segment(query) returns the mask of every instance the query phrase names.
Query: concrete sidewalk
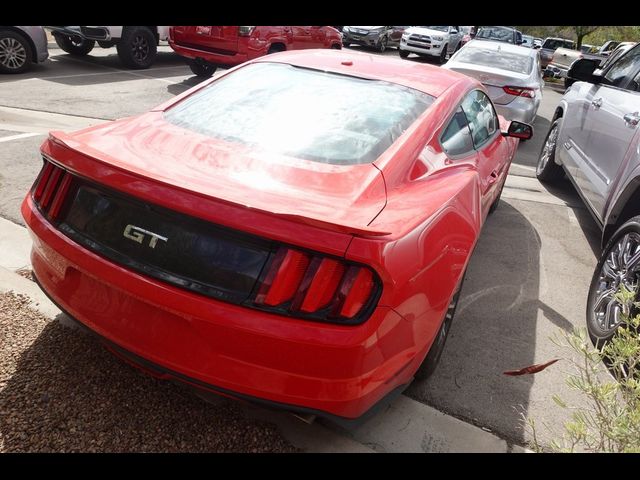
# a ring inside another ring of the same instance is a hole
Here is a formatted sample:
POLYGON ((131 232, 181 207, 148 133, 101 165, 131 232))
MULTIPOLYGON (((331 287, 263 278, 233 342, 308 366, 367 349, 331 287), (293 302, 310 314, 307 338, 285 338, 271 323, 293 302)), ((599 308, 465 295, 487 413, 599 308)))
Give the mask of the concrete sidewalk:
MULTIPOLYGON (((489 432, 445 414, 433 408, 402 395, 384 410, 357 428, 345 429, 316 422, 309 425, 301 422, 285 412, 276 412, 254 407, 247 407, 247 415, 276 424, 286 439, 295 446, 309 452, 363 453, 372 452, 483 452, 489 453, 526 452, 522 447, 510 444, 489 432)), ((31 240, 25 228, 0 217, 0 292, 12 292, 28 296, 31 301, 31 306, 49 318, 64 318, 59 310, 47 297, 35 283, 19 275, 14 271, 30 268, 30 256, 31 240)))

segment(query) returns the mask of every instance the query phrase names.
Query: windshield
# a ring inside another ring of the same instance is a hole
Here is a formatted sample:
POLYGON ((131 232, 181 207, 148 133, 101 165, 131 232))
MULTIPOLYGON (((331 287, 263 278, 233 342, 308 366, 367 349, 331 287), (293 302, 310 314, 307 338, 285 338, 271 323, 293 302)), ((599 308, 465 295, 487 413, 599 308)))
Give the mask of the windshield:
POLYGON ((542 47, 542 48, 555 50, 558 48, 562 48, 575 49, 575 44, 572 40, 553 39, 546 39, 542 47))
POLYGON ((511 29, 503 27, 482 27, 479 31, 475 38, 478 39, 482 39, 502 41, 510 43, 514 43, 514 31, 511 29))
POLYGON ((444 32, 448 32, 449 26, 421 26, 418 28, 423 28, 427 29, 436 30, 444 32))
POLYGON ((416 90, 388 82, 364 79, 276 63, 259 63, 246 66, 198 91, 165 112, 165 119, 173 124, 211 137, 252 146, 262 150, 330 164, 359 164, 372 162, 390 146, 434 101, 434 97, 416 90))
POLYGON ((531 73, 533 66, 533 58, 527 55, 520 55, 508 52, 499 52, 494 49, 478 48, 469 45, 458 52, 454 59, 455 62, 461 62, 491 67, 527 75, 531 73))

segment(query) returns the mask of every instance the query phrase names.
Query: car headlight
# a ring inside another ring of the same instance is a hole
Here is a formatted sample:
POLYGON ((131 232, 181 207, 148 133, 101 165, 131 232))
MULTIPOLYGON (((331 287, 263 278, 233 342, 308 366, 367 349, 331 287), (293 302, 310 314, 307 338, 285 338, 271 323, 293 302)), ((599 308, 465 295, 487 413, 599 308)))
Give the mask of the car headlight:
POLYGON ((431 36, 432 40, 440 41, 444 40, 444 37, 442 36, 431 36))

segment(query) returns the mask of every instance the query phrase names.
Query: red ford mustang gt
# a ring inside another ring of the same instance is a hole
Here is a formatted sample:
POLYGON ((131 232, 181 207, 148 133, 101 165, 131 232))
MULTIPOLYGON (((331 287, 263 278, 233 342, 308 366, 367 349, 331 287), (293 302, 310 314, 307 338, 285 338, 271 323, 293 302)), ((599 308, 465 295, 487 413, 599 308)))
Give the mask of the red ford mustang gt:
POLYGON ((68 134, 53 131, 41 147, 44 166, 21 208, 33 238, 32 265, 39 285, 65 312, 99 335, 112 351, 150 373, 216 393, 296 411, 352 420, 382 400, 403 390, 415 376, 427 376, 437 364, 452 319, 465 269, 489 210, 496 205, 519 139, 531 137, 531 126, 498 118, 482 84, 471 78, 432 66, 352 52, 320 50, 276 54, 245 63, 201 84, 145 114, 68 134))

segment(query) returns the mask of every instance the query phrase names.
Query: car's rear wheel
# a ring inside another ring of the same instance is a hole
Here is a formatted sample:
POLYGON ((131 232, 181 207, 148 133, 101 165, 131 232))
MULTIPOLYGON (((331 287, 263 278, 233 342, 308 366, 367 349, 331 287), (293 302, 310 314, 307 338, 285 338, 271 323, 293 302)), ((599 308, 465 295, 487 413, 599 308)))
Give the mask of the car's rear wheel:
POLYGON ((58 46, 67 53, 74 56, 84 56, 91 52, 95 45, 95 41, 81 38, 80 36, 76 37, 55 33, 54 38, 58 46))
POLYGON ((388 38, 386 36, 382 38, 381 38, 378 43, 376 47, 376 48, 378 52, 382 53, 386 50, 388 42, 388 38))
POLYGON ((32 51, 28 41, 25 37, 18 33, 10 30, 4 30, 0 29, 0 72, 5 73, 19 73, 23 72, 29 68, 32 62, 32 51))
POLYGON ((118 54, 122 62, 126 67, 134 69, 145 69, 150 67, 155 60, 157 53, 157 42, 154 34, 148 27, 142 26, 134 26, 130 27, 125 27, 121 38, 117 45, 118 54))
POLYGON ((433 374, 440 360, 449 332, 455 313, 458 304, 460 292, 462 287, 462 282, 458 289, 453 295, 440 328, 435 338, 427 355, 414 375, 417 380, 426 380, 433 374))
POLYGON ((409 56, 409 52, 405 50, 403 50, 399 48, 399 56, 404 59, 405 59, 409 56))
POLYGON ((343 48, 348 48, 350 47, 350 43, 342 41, 344 42, 342 44, 343 48))
POLYGON ((628 290, 634 292, 636 301, 640 300, 640 215, 632 218, 619 228, 609 241, 606 246, 595 270, 589 290, 587 305, 587 328, 591 339, 596 347, 601 347, 610 341, 618 327, 624 323, 623 313, 627 315, 633 315, 637 313, 635 307, 622 304, 616 296, 622 285, 628 290))
POLYGON ((217 67, 209 63, 203 61, 188 59, 187 61, 188 65, 191 70, 196 76, 204 78, 208 78, 212 76, 215 72, 217 67))
POLYGON ((558 118, 552 124, 543 144, 538 160, 536 168, 536 176, 541 182, 548 183, 558 182, 563 176, 563 168, 555 162, 556 145, 560 128, 562 118, 558 118))

